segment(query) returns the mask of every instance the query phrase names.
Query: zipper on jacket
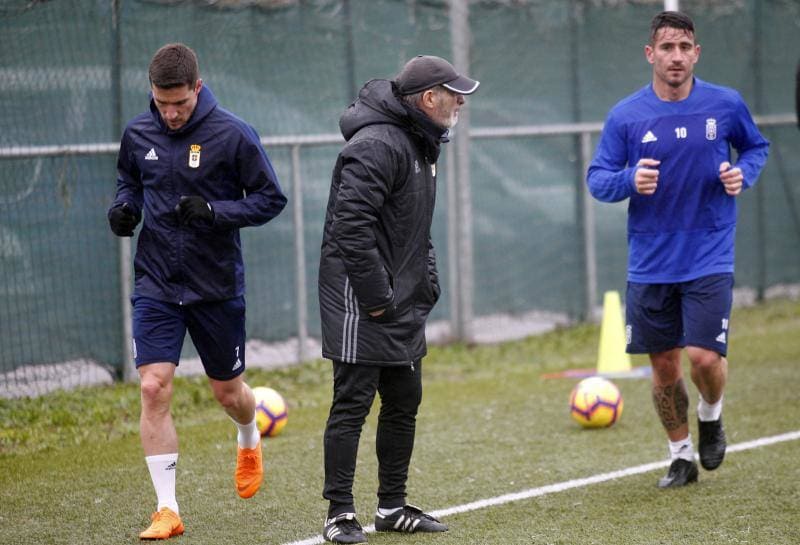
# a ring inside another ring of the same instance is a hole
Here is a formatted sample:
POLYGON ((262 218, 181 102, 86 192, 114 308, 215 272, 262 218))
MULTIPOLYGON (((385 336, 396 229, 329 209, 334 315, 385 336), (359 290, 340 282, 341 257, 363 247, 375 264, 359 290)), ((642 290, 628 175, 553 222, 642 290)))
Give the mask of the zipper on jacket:
MULTIPOLYGON (((176 249, 176 264, 178 269, 179 291, 178 301, 179 306, 183 306, 183 297, 185 293, 184 257, 185 229, 179 218, 176 218, 177 224, 175 233, 177 246, 176 249)), ((178 169, 175 162, 179 160, 179 153, 180 143, 173 138, 170 142, 170 167, 169 178, 172 182, 171 190, 180 199, 182 188, 177 173, 178 169)))

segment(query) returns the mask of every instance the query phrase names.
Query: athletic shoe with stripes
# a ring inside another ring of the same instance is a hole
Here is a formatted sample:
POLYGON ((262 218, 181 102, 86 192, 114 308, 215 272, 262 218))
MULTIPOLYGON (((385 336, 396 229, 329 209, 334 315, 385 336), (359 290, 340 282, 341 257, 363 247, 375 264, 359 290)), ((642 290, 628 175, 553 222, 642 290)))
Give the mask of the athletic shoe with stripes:
POLYGON ((448 527, 430 515, 427 514, 417 507, 408 504, 390 515, 384 516, 379 513, 376 514, 374 523, 376 531, 390 531, 411 533, 418 532, 444 532, 448 530, 448 527))
POLYGON ((323 529, 323 536, 325 540, 335 543, 353 544, 366 542, 367 538, 361 526, 355 517, 355 513, 350 512, 340 514, 334 517, 326 519, 325 525, 323 529))

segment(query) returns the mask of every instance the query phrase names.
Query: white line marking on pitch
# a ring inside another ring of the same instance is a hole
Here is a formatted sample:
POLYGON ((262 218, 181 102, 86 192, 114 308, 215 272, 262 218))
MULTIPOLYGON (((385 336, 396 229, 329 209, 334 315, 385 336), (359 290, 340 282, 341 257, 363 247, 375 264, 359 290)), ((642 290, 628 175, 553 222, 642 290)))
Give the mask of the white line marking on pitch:
MULTIPOLYGON (((431 512, 431 515, 438 518, 486 508, 503 504, 546 495, 572 489, 648 472, 669 466, 670 460, 659 461, 610 472, 595 475, 590 477, 572 480, 494 497, 431 512)), ((800 430, 783 434, 758 439, 727 446, 726 453, 732 453, 789 441, 800 439, 800 430)), ((317 545, 325 542, 321 535, 312 538, 288 543, 283 545, 317 545)), ((364 527, 365 534, 374 532, 374 525, 364 527)))

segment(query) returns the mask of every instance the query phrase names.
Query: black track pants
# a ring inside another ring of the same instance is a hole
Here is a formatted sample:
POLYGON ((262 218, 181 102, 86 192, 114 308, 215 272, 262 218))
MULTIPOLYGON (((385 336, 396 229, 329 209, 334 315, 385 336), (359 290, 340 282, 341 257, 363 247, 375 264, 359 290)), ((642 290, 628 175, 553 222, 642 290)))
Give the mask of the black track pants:
POLYGON ((333 361, 334 390, 332 404, 324 435, 325 479, 323 497, 330 502, 329 517, 345 512, 355 512, 352 491, 360 433, 377 391, 381 401, 377 430, 376 447, 379 469, 378 507, 386 509, 405 505, 407 475, 414 442, 416 416, 422 395, 421 372, 421 360, 412 366, 386 367, 351 364, 333 361))

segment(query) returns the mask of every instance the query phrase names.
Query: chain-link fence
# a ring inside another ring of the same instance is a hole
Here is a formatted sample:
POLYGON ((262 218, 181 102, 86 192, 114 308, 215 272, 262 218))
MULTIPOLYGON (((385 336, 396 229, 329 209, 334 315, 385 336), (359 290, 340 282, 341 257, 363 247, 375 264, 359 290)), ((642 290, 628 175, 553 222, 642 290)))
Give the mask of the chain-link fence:
MULTIPOLYGON (((57 386, 84 384, 121 377, 129 356, 125 314, 128 255, 107 227, 106 212, 115 192, 115 150, 125 122, 148 106, 147 66, 154 51, 166 42, 184 41, 198 52, 202 77, 225 107, 254 125, 261 134, 291 205, 267 227, 242 230, 247 273, 249 364, 265 364, 318 355, 313 339, 319 335, 315 274, 331 172, 339 148, 338 117, 367 79, 393 76, 409 57, 423 52, 458 60, 467 47, 468 73, 482 82, 479 92, 468 99, 469 119, 441 159, 434 234, 445 295, 431 318, 438 338, 486 338, 492 323, 505 330, 531 331, 539 319, 562 321, 587 318, 605 290, 625 287, 625 205, 600 205, 586 199, 582 177, 588 155, 593 152, 602 119, 614 102, 650 81, 650 69, 642 55, 651 17, 663 8, 662 0, 479 0, 455 2, 428 0, 145 1, 5 0, 0 11, 0 395, 29 395, 57 386), (469 141, 469 157, 459 156, 458 139, 469 141), (466 18, 456 24, 455 8, 466 18)), ((773 146, 759 186, 741 197, 736 284, 762 294, 769 287, 800 282, 799 140, 793 110, 795 57, 786 52, 800 51, 800 5, 794 0, 683 0, 679 6, 694 17, 703 54, 696 70, 701 78, 740 90, 773 146)))

